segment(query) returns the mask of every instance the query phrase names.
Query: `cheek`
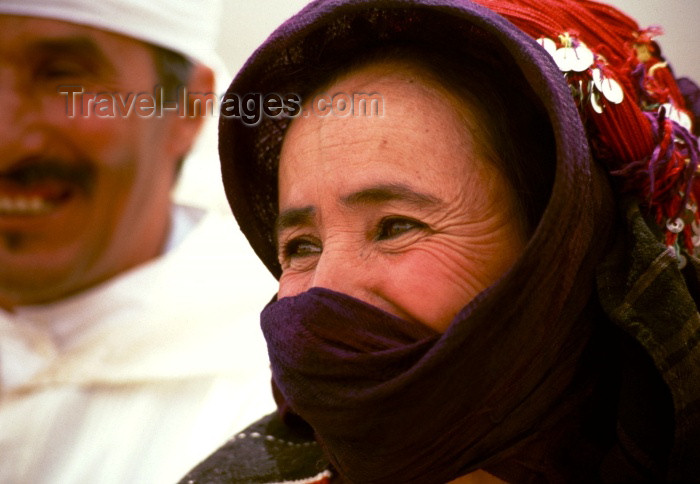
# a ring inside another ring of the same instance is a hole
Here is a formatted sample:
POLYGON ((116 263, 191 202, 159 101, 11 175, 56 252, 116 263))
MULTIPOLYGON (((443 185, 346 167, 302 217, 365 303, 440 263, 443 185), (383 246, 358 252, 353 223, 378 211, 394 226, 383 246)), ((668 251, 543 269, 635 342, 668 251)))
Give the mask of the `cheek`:
POLYGON ((312 276, 311 270, 306 272, 297 272, 291 273, 287 272, 283 273, 279 280, 278 298, 289 297, 298 295, 310 288, 312 276))
POLYGON ((118 152, 123 150, 125 146, 133 145, 134 142, 138 142, 138 127, 134 120, 126 118, 102 119, 93 116, 85 119, 78 119, 72 129, 73 136, 81 137, 79 145, 97 153, 103 153, 118 152))
POLYGON ((447 329, 454 316, 480 292, 475 287, 475 269, 465 257, 463 253, 444 247, 427 247, 392 257, 383 268, 384 273, 392 276, 386 278, 382 290, 384 296, 413 319, 441 332, 447 329))
POLYGON ((100 184, 103 190, 124 196, 129 193, 141 198, 146 202, 152 197, 155 192, 169 191, 172 185, 172 169, 176 163, 164 163, 165 155, 164 147, 165 136, 157 120, 118 118, 113 120, 95 119, 84 120, 73 130, 73 134, 85 140, 78 145, 83 155, 96 164, 100 175, 100 184))

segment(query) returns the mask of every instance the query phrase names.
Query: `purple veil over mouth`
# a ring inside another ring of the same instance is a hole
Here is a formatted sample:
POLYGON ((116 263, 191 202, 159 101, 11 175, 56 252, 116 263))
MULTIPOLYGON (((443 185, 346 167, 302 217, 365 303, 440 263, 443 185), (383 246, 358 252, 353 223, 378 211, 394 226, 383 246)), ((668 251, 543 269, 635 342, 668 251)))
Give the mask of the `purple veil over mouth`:
MULTIPOLYGON (((497 62, 504 75, 523 79, 549 118, 557 149, 550 200, 522 255, 508 273, 464 307, 443 336, 406 327, 406 322, 344 295, 319 288, 271 303, 262 315, 276 385, 289 406, 312 426, 339 474, 350 482, 446 482, 481 467, 506 480, 584 481, 598 477, 598 468, 615 439, 616 388, 601 391, 618 373, 617 334, 607 319, 619 302, 616 297, 600 297, 609 316, 603 314, 596 291, 596 277, 608 296, 617 290, 615 284, 630 284, 640 264, 605 265, 621 277, 608 281, 597 271, 615 243, 629 243, 621 233, 631 227, 617 219, 608 173, 592 159, 590 143, 570 87, 550 54, 532 38, 494 11, 466 0, 317 0, 280 27, 253 55, 230 86, 228 96, 270 93, 308 95, 318 86, 308 73, 333 65, 334 58, 351 58, 387 42, 413 42, 457 56, 487 51, 497 62)), ((229 202, 244 233, 263 262, 277 278, 281 274, 274 237, 277 212, 277 171, 279 151, 290 118, 263 116, 253 124, 222 115, 219 142, 223 178, 229 202)), ((650 242, 657 256, 664 251, 663 245, 650 242)))
POLYGON ((596 468, 561 468, 552 453, 591 453, 591 445, 581 433, 577 420, 585 410, 582 403, 591 391, 592 366, 581 372, 579 359, 590 360, 590 355, 582 356, 588 337, 589 320, 578 318, 580 330, 551 357, 544 348, 534 348, 501 335, 498 331, 471 328, 479 318, 466 312, 458 316, 443 336, 428 328, 397 318, 354 298, 322 288, 314 288, 294 297, 287 297, 270 304, 261 315, 262 326, 268 345, 275 385, 291 410, 310 424, 333 467, 348 482, 444 483, 482 467, 505 479, 530 478, 566 481, 574 477, 591 479, 596 468), (541 374, 530 367, 541 368, 541 374))

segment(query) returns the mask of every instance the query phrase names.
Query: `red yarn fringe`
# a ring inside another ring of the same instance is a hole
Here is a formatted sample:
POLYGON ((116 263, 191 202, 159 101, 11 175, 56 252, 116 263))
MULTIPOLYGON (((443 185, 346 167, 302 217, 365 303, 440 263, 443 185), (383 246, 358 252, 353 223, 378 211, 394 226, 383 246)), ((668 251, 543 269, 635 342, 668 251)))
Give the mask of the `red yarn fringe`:
POLYGON ((613 7, 590 0, 474 0, 501 14, 535 39, 545 37, 555 41, 562 48, 561 35, 583 42, 595 55, 595 62, 587 71, 566 73, 590 139, 594 156, 607 165, 613 174, 621 178, 623 191, 635 194, 664 232, 663 242, 681 258, 680 249, 696 254, 694 241, 700 246, 700 214, 697 209, 697 202, 700 198, 700 182, 698 178, 698 141, 687 128, 693 121, 693 114, 686 110, 685 102, 670 68, 666 63, 654 38, 663 32, 657 26, 641 30, 636 21, 613 7), (614 79, 622 88, 625 97, 619 105, 609 102, 590 86, 594 67, 600 69, 606 79, 614 79), (686 117, 688 122, 679 124, 680 117, 686 117))

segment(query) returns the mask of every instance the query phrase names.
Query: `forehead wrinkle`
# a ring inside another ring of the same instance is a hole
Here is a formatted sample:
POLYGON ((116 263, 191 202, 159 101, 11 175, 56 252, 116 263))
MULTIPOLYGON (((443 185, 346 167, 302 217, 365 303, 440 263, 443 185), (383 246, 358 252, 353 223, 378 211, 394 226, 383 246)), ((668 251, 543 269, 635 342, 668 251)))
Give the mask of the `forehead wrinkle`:
POLYGON ((442 200, 432 195, 418 192, 405 185, 396 183, 397 184, 383 184, 365 188, 345 196, 341 198, 342 203, 348 206, 365 205, 379 205, 388 202, 396 201, 406 203, 421 208, 440 206, 444 204, 442 200))

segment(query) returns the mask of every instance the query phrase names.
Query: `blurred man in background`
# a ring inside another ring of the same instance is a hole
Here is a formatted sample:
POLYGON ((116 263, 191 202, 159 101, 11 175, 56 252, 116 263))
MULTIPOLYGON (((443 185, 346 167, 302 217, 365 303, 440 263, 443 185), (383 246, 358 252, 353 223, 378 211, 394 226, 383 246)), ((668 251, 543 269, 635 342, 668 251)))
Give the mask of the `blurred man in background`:
POLYGON ((259 332, 257 313, 275 290, 275 282, 258 263, 229 216, 172 203, 172 188, 205 118, 185 93, 213 93, 218 62, 212 52, 218 28, 217 1, 119 0, 1 0, 0 5, 0 415, 0 483, 142 482, 153 483, 174 481, 238 429, 272 408, 266 354, 259 332))

